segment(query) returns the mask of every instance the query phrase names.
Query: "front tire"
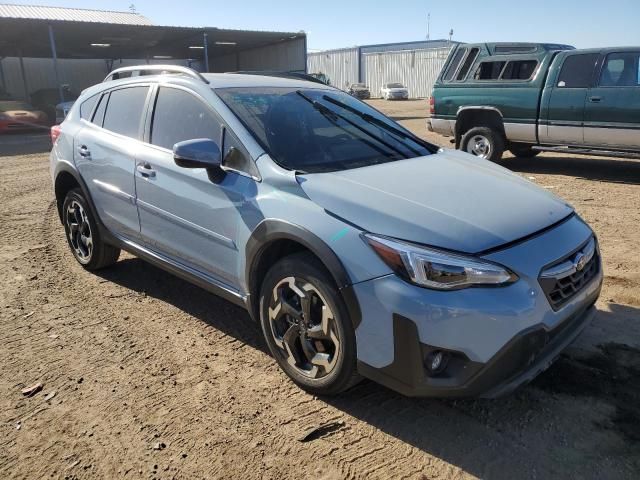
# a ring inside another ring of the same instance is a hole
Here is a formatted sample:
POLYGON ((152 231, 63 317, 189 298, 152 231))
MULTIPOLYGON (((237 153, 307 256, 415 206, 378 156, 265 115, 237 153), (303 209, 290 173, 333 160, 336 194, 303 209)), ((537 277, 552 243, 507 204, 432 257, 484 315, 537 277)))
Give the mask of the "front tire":
POLYGON ((356 349, 355 332, 342 299, 330 275, 316 257, 309 253, 299 253, 281 259, 269 270, 263 282, 260 295, 260 322, 265 339, 270 351, 284 372, 301 388, 315 395, 331 395, 341 393, 356 384, 360 379, 356 369, 356 349))
POLYGON ((500 160, 505 149, 504 140, 502 134, 488 127, 475 127, 466 132, 461 139, 460 149, 471 154, 494 162, 500 160))
POLYGON ((119 249, 103 242, 98 227, 88 203, 83 194, 81 189, 76 188, 68 192, 63 203, 63 221, 68 245, 77 261, 86 269, 92 271, 107 267, 113 264, 118 260, 120 253, 119 249))

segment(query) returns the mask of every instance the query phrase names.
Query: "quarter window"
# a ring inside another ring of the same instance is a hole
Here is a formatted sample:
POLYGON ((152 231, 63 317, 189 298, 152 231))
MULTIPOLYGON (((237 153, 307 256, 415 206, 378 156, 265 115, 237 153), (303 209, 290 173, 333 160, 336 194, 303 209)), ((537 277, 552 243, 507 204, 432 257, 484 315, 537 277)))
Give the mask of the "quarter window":
POLYGON ((599 56, 598 54, 579 54, 568 56, 565 60, 560 73, 557 86, 561 88, 587 88, 591 86, 595 66, 599 56))
POLYGON ((176 143, 192 139, 205 138, 213 140, 219 144, 221 135, 221 123, 209 107, 193 95, 183 90, 166 87, 160 87, 153 115, 151 138, 151 143, 160 147, 172 150, 176 143))
POLYGON ((532 78, 537 66, 537 60, 521 60, 519 61, 511 61, 507 63, 501 78, 504 80, 528 80, 532 78))
POLYGON ((640 53, 636 52, 626 52, 624 53, 613 53, 608 55, 601 73, 599 85, 606 87, 619 87, 640 86, 640 63, 639 61, 640 53))
POLYGON ((444 81, 450 81, 455 73, 467 50, 464 48, 459 48, 455 53, 451 61, 443 78, 444 81))
POLYGON ((83 102, 80 106, 80 114, 81 118, 86 120, 90 120, 95 106, 100 97, 99 93, 89 98, 83 102))
POLYGON ((101 98, 97 108, 93 116, 92 123, 97 125, 102 126, 107 104, 108 103, 109 93, 105 93, 101 98))
POLYGON ((133 138, 139 138, 139 129, 148 90, 148 86, 139 86, 119 89, 111 92, 103 123, 103 127, 113 132, 133 138))
POLYGON ((502 61, 491 61, 489 62, 482 62, 479 66, 474 76, 474 80, 497 80, 500 76, 506 62, 502 61))
POLYGON ((464 80, 466 77, 471 67, 475 61, 477 57, 479 52, 479 48, 472 48, 466 58, 455 80, 464 80))

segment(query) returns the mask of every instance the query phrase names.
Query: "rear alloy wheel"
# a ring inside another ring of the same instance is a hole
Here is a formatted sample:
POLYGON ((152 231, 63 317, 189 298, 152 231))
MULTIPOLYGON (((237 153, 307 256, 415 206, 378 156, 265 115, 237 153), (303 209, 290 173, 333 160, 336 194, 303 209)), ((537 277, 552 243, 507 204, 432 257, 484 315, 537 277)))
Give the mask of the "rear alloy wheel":
POLYGON ((486 127, 475 127, 466 132, 461 139, 460 149, 475 156, 492 161, 500 160, 504 151, 504 141, 501 134, 490 128, 486 127))
POLYGON ((62 215, 67 241, 72 252, 77 261, 87 270, 97 270, 112 265, 119 259, 120 249, 107 244, 102 241, 96 222, 92 215, 89 205, 80 189, 73 189, 67 193, 63 204, 62 215))
POLYGON ((345 390, 358 381, 355 365, 355 335, 341 298, 324 268, 311 254, 297 254, 285 258, 272 267, 264 281, 260 300, 261 308, 261 326, 271 352, 285 373, 302 388, 316 394, 334 394, 345 390))

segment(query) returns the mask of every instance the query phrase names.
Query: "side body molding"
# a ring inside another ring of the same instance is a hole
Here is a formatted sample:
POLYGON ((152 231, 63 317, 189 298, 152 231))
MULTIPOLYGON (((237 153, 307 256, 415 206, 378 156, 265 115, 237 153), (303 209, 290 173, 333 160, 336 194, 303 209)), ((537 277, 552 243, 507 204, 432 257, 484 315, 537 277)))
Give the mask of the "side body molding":
POLYGON ((350 318, 355 329, 361 323, 361 312, 355 295, 351 286, 352 282, 341 261, 331 248, 319 237, 303 227, 275 219, 265 219, 259 223, 250 236, 246 244, 246 258, 245 277, 249 291, 249 298, 248 303, 251 315, 255 320, 259 319, 259 298, 258 269, 262 255, 273 242, 280 240, 289 240, 299 243, 316 255, 328 270, 332 276, 347 307, 350 318))

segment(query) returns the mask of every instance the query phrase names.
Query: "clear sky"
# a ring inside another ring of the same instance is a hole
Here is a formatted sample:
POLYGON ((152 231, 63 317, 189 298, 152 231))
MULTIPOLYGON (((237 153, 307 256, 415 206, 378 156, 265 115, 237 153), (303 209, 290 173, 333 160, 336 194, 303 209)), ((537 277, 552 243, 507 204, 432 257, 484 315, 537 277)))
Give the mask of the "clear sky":
POLYGON ((640 0, 539 0, 533 1, 511 0, 396 0, 376 1, 354 0, 223 0, 110 0, 12 1, 0 0, 1 3, 31 4, 114 10, 127 10, 133 2, 138 12, 148 17, 156 24, 284 31, 307 31, 309 49, 323 49, 380 43, 421 40, 426 37, 427 12, 431 12, 431 39, 446 38, 450 29, 454 30, 453 40, 467 42, 490 41, 535 41, 571 44, 579 48, 606 46, 640 45, 640 0))

